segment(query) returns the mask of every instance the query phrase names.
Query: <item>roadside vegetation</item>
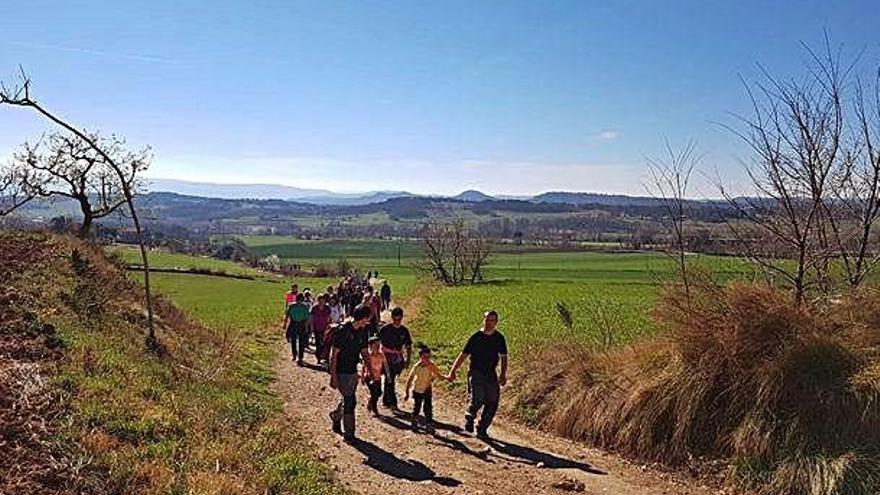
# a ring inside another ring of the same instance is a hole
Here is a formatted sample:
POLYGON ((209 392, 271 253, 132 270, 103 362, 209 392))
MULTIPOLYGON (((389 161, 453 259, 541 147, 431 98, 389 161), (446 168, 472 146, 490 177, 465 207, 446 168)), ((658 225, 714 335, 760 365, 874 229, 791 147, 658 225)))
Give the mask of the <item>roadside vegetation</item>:
MULTIPOLYGON (((5 291, 27 315, 13 320, 12 340, 27 338, 38 328, 50 334, 59 355, 52 360, 41 360, 39 369, 47 381, 42 393, 55 398, 55 413, 46 416, 46 430, 40 443, 60 466, 50 470, 54 477, 43 479, 42 488, 27 493, 139 493, 148 494, 191 493, 219 494, 224 493, 342 493, 333 483, 330 473, 306 453, 295 429, 283 419, 279 399, 270 392, 278 334, 265 324, 278 313, 244 311, 235 321, 229 316, 253 302, 227 297, 235 291, 216 292, 216 285, 193 287, 203 299, 214 295, 220 302, 215 306, 203 306, 199 299, 184 301, 202 310, 187 308, 195 320, 164 299, 156 300, 156 330, 161 349, 146 349, 143 338, 145 321, 138 285, 127 280, 120 268, 95 247, 67 237, 5 233, 0 238, 4 246, 16 246, 26 261, 26 251, 40 254, 29 263, 15 265, 20 271, 5 291)), ((187 279, 202 281, 209 277, 174 274, 172 287, 187 279)), ((267 282, 215 279, 232 284, 271 284, 267 282)), ((275 302, 282 284, 273 284, 275 302)), ((5 370, 23 368, 3 362, 5 370)), ((168 280, 159 283, 166 290, 168 280)))
POLYGON ((526 367, 516 376, 517 409, 524 419, 565 436, 622 452, 627 455, 708 474, 719 468, 707 461, 724 459, 720 478, 741 487, 769 494, 874 494, 880 486, 880 457, 876 424, 880 423, 877 340, 880 311, 877 289, 868 288, 834 303, 808 309, 794 303, 788 292, 764 285, 734 284, 723 287, 695 275, 689 296, 680 284, 667 287, 653 313, 659 337, 600 352, 585 346, 546 346, 521 363, 526 367))

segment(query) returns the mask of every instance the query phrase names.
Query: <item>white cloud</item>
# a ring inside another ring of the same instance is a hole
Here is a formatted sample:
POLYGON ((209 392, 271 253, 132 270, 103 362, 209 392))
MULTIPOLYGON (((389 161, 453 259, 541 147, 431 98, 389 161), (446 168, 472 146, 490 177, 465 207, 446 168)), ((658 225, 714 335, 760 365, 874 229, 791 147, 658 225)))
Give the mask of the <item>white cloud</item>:
POLYGON ((593 140, 607 141, 616 139, 620 137, 622 133, 618 130, 612 129, 604 129, 597 133, 592 136, 593 140))
POLYGON ((59 51, 89 55, 130 60, 140 62, 167 64, 176 65, 181 63, 178 60, 164 57, 140 54, 100 50, 69 45, 62 45, 16 41, 10 41, 9 44, 15 46, 36 49, 59 51))

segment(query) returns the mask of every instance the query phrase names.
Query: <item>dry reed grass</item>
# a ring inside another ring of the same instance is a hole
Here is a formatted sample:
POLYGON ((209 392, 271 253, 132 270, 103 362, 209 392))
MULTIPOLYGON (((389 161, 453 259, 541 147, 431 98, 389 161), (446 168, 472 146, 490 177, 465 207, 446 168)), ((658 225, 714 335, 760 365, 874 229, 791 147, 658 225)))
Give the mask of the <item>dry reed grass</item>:
POLYGON ((769 495, 854 495, 879 493, 880 485, 880 365, 877 352, 880 335, 880 300, 875 289, 868 289, 833 302, 798 308, 787 293, 765 286, 738 283, 722 288, 705 278, 691 285, 689 296, 679 284, 667 287, 653 317, 664 330, 656 339, 608 352, 561 346, 538 351, 533 367, 517 377, 518 407, 541 425, 564 436, 610 448, 632 457, 680 467, 718 459, 728 462, 727 479, 738 486, 769 495))

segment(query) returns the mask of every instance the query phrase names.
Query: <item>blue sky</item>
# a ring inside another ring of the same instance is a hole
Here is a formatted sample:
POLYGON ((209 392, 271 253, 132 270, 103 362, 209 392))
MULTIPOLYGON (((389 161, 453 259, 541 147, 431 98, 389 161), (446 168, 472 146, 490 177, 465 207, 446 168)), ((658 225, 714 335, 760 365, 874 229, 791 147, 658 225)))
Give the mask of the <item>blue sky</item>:
MULTIPOLYGON (((831 1, 572 1, 233 2, 31 1, 25 3, 3 2, 4 33, 0 42, 0 76, 9 80, 21 63, 34 79, 34 92, 45 105, 81 124, 126 136, 132 145, 153 145, 155 156, 150 176, 215 182, 272 183, 350 191, 402 189, 421 193, 452 193, 474 187, 492 193, 525 194, 557 189, 642 194, 646 157, 660 154, 664 138, 676 145, 693 138, 704 155, 703 170, 736 183, 744 150, 732 135, 711 122, 730 121, 729 112, 745 112, 747 104, 739 77, 758 78, 757 62, 779 75, 802 74, 805 54, 798 43, 819 44, 826 29, 853 54, 866 47, 865 62, 878 64, 880 3, 831 1)), ((8 156, 18 143, 38 135, 46 126, 24 112, 0 110, 0 156, 8 156)), ((695 194, 714 195, 711 187, 700 183, 695 194)))

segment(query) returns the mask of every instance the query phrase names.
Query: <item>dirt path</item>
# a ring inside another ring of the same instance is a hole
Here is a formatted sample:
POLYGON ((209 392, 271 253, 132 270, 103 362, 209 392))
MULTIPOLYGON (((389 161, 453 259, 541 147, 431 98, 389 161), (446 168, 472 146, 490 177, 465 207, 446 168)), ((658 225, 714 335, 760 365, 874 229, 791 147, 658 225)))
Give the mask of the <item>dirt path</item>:
MULTIPOLYGON (((330 431, 328 412, 338 401, 338 393, 329 387, 329 374, 308 364, 314 360, 307 358, 307 367, 298 367, 290 360, 289 347, 279 348, 277 391, 285 402, 285 410, 311 442, 319 458, 333 467, 338 477, 345 485, 362 494, 559 494, 568 492, 611 495, 708 494, 709 490, 688 487, 666 475, 639 468, 617 457, 530 429, 500 417, 490 430, 494 440, 485 443, 460 429, 463 411, 460 399, 439 392, 435 398, 435 419, 438 423, 437 433, 431 435, 411 432, 409 418, 405 415, 396 416, 384 408, 379 418, 371 417, 366 410, 366 387, 358 386, 357 429, 361 444, 351 447, 330 431)), ((415 293, 407 307, 408 318, 414 317, 426 294, 415 293)))

